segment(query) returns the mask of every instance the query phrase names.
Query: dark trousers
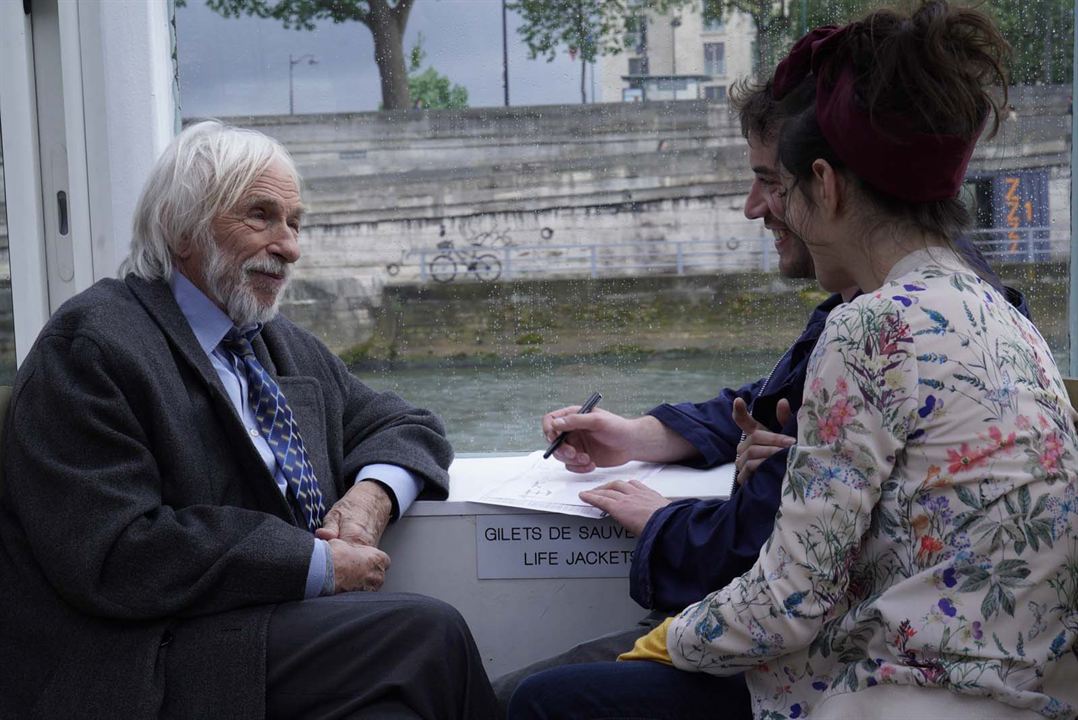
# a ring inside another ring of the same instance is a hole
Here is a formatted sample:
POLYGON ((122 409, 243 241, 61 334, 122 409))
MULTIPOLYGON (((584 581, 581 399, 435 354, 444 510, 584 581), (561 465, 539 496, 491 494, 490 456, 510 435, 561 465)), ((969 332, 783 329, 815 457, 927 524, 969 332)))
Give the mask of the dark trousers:
POLYGON ((510 699, 508 713, 509 720, 750 720, 752 715, 750 698, 743 676, 719 677, 682 671, 669 666, 651 662, 635 661, 569 665, 545 671, 524 680, 510 699))
POLYGON ((296 719, 365 718, 443 720, 482 720, 496 717, 496 703, 478 652, 465 621, 453 607, 432 598, 404 593, 350 593, 278 605, 270 619, 266 658, 267 718, 296 719))
POLYGON ((501 676, 492 682, 499 707, 500 717, 505 717, 510 698, 523 680, 542 671, 568 665, 613 661, 619 655, 632 649, 636 640, 649 632, 667 617, 666 613, 656 611, 643 618, 633 627, 605 635, 579 644, 565 652, 533 663, 521 669, 501 676))

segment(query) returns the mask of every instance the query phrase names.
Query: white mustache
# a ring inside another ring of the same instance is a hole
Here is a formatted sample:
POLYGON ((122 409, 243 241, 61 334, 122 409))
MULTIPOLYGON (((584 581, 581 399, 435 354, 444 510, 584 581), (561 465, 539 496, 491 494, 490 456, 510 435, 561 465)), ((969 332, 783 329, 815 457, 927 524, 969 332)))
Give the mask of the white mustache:
POLYGON ((292 268, 291 264, 269 257, 265 258, 256 258, 249 260, 243 264, 242 269, 245 275, 256 272, 279 275, 285 278, 286 280, 290 278, 292 268))

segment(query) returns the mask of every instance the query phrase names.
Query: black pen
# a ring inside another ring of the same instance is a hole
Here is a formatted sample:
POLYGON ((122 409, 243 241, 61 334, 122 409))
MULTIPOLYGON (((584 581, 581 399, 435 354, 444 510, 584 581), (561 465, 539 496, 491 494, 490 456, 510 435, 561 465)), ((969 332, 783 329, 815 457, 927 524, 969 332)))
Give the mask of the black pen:
MULTIPOLYGON (((603 397, 600 393, 594 392, 581 407, 577 414, 585 414, 590 413, 603 397)), ((562 431, 551 443, 543 455, 543 459, 549 458, 565 440, 567 433, 562 431)))

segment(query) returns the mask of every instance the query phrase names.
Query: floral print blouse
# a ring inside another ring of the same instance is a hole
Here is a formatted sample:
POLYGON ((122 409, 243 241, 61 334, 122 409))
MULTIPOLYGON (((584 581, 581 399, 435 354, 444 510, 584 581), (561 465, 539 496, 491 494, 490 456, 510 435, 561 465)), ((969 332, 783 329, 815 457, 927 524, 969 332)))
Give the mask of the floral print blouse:
POLYGON ((666 646, 676 667, 722 675, 745 671, 757 719, 806 718, 825 698, 882 684, 936 688, 988 698, 1050 718, 1074 718, 1078 712, 1078 663, 1074 651, 1078 620, 1077 438, 1065 389, 1047 345, 1034 326, 947 250, 917 251, 898 263, 883 286, 833 311, 810 361, 797 444, 789 456, 782 503, 773 533, 751 571, 681 613, 669 627, 666 646))

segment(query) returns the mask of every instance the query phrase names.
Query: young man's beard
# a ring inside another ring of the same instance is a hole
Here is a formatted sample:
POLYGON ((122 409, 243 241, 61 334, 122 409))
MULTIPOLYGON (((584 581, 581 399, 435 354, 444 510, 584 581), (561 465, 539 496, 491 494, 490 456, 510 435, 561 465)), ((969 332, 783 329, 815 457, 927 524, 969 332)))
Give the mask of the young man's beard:
POLYGON ((224 305, 227 313, 238 328, 258 323, 266 323, 275 317, 279 309, 279 302, 290 278, 292 269, 289 264, 270 257, 249 259, 237 267, 221 252, 215 243, 210 243, 204 275, 206 285, 215 300, 224 305), (251 272, 266 272, 285 276, 285 284, 275 296, 273 302, 267 305, 259 299, 250 285, 251 272))

